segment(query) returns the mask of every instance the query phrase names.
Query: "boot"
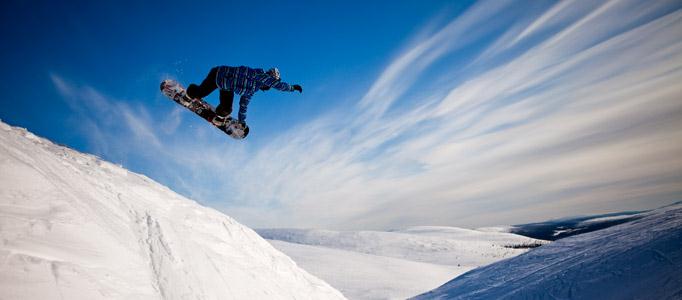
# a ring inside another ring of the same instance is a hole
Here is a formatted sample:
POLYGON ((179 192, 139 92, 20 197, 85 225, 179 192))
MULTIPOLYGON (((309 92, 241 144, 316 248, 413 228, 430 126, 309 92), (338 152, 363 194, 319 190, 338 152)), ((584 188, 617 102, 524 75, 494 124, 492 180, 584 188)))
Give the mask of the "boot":
POLYGON ((212 121, 213 124, 219 127, 224 126, 229 122, 230 122, 231 118, 230 116, 221 116, 216 114, 212 121))

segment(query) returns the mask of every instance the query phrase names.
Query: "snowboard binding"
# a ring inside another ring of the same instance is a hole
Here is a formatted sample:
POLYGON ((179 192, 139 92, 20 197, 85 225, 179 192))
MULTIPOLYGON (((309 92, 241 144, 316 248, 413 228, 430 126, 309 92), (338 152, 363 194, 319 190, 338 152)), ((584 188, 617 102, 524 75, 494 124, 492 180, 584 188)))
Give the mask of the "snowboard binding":
POLYGON ((171 80, 165 80, 160 84, 160 89, 163 94, 172 99, 176 102, 186 107, 188 107, 192 104, 193 100, 187 96, 186 91, 178 84, 171 80))

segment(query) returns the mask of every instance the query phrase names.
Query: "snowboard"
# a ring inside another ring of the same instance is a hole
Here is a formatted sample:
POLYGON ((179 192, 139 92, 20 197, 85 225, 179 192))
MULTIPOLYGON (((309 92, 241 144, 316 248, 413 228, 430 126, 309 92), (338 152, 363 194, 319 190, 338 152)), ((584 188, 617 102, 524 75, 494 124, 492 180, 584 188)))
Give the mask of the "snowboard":
POLYGON ((211 122, 216 115, 214 108, 202 99, 192 99, 187 96, 185 88, 179 83, 173 80, 168 79, 161 82, 160 89, 163 94, 175 102, 193 112, 211 124, 231 137, 238 140, 244 139, 248 135, 249 129, 247 125, 246 128, 242 128, 238 121, 232 118, 228 118, 228 120, 223 126, 217 126, 211 122))

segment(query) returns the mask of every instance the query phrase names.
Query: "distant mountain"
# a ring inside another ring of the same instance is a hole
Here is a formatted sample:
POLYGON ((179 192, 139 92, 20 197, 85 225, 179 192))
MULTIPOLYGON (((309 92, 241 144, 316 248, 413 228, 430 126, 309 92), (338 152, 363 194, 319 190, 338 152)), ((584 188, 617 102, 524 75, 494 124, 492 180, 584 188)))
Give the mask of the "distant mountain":
POLYGON ((518 256, 470 271, 427 293, 419 295, 413 299, 682 299, 682 224, 682 203, 639 214, 639 219, 605 229, 561 239, 518 256))
POLYGON ((52 143, 23 130, 0 122, 0 263, 0 299, 343 299, 342 295, 326 283, 298 267, 291 259, 275 249, 253 231, 218 211, 198 205, 144 176, 130 172, 118 166, 52 143))
POLYGON ((542 222, 517 225, 509 227, 509 232, 533 238, 553 241, 567 237, 599 230, 640 219, 645 211, 629 211, 623 212, 588 216, 566 218, 542 222))
POLYGON ((299 229, 256 229, 259 234, 270 241, 275 247, 288 255, 303 268, 328 282, 350 299, 396 299, 405 298, 436 287, 450 279, 469 270, 526 252, 530 246, 537 246, 548 242, 508 233, 488 232, 451 227, 420 226, 388 232, 382 231, 342 231, 299 229))

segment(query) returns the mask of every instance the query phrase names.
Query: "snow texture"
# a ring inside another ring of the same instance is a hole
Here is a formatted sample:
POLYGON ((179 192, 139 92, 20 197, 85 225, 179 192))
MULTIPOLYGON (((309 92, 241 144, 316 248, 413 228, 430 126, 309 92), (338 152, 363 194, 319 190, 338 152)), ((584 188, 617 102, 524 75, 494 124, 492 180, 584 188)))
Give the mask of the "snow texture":
POLYGON ((677 204, 642 214, 643 218, 627 223, 601 230, 566 238, 535 249, 522 255, 477 269, 460 276, 432 291, 419 296, 414 299, 682 299, 682 204, 677 204))
POLYGON ((0 122, 0 272, 0 299, 343 299, 343 295, 324 282, 298 267, 291 259, 275 249, 253 231, 219 212, 202 206, 141 175, 132 173, 118 166, 49 142, 26 131, 0 122))
POLYGON ((507 233, 487 232, 451 227, 422 226, 388 232, 378 231, 341 231, 302 229, 256 229, 259 234, 270 241, 275 247, 288 255, 303 268, 334 286, 350 299, 404 299, 435 288, 450 279, 477 267, 524 253, 528 249, 513 249, 508 246, 538 243, 542 244, 547 242, 507 233))

